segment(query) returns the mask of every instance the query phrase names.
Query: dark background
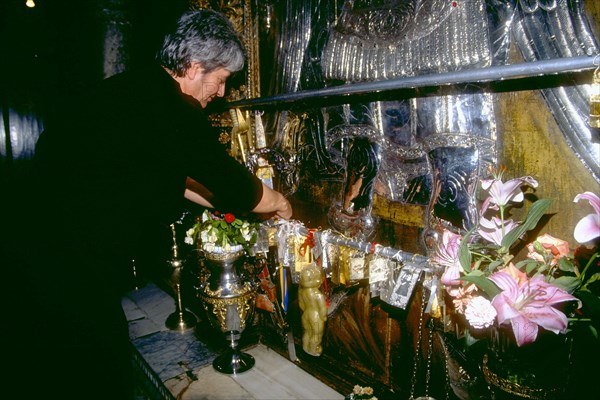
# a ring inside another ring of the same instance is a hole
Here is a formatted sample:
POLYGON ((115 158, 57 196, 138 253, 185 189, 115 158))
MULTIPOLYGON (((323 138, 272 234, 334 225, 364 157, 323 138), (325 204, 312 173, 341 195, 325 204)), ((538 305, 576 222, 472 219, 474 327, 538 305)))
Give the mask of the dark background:
POLYGON ((129 68, 152 60, 165 26, 188 6, 188 2, 180 0, 113 0, 92 1, 36 0, 34 8, 25 7, 25 0, 3 0, 0 5, 0 100, 3 104, 7 102, 32 101, 42 107, 52 104, 58 96, 69 95, 84 90, 91 84, 103 78, 103 49, 106 26, 112 21, 117 21, 126 33, 126 64, 129 68))
MULTIPOLYGON (((165 29, 188 5, 188 1, 174 0, 107 0, 95 1, 35 0, 36 6, 32 8, 25 7, 26 0, 0 0, 0 118, 5 132, 17 130, 17 135, 22 135, 20 118, 34 118, 43 122, 49 120, 68 99, 87 90, 104 78, 104 43, 108 26, 117 22, 124 35, 122 59, 116 60, 130 69, 152 61, 165 29)), ((0 156, 0 207, 5 208, 4 198, 20 184, 36 184, 27 180, 31 159, 12 157, 8 135, 5 139, 8 153, 0 156)), ((165 260, 170 257, 171 233, 166 226, 163 236, 152 243, 148 243, 148 252, 143 259, 137 260, 138 269, 153 279, 169 273, 165 260)), ((184 236, 184 231, 180 231, 178 237, 182 243, 184 236)))

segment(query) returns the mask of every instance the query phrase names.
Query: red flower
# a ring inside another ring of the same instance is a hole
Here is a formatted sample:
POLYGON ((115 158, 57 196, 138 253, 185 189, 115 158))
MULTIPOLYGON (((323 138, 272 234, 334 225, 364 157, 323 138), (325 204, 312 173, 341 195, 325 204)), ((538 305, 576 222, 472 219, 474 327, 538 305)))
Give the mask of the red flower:
POLYGON ((236 219, 234 215, 230 213, 228 213, 224 215, 224 218, 227 223, 231 223, 236 219))

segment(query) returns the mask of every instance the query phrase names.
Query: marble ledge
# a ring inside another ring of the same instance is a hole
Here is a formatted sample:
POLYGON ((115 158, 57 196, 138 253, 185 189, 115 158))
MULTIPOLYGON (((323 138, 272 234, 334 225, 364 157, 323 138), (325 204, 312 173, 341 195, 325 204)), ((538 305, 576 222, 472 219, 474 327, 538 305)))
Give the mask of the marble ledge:
POLYGON ((232 375, 225 375, 218 372, 210 365, 197 369, 191 374, 183 374, 165 382, 165 386, 174 394, 177 399, 186 400, 232 400, 236 399, 253 400, 343 400, 344 396, 335 391, 296 365, 262 344, 258 345, 245 351, 256 359, 256 364, 252 369, 243 373, 232 375))
POLYGON ((146 336, 161 331, 168 331, 165 322, 168 316, 175 311, 175 303, 172 297, 154 284, 148 284, 142 288, 132 291, 122 299, 122 306, 129 324, 129 334, 132 341, 137 338, 146 336))
POLYGON ((342 400, 344 397, 278 353, 261 344, 245 350, 255 358, 257 364, 250 370, 240 374, 228 375, 218 372, 211 366, 216 354, 205 346, 195 335, 193 330, 185 332, 171 331, 165 325, 166 318, 175 311, 175 303, 172 297, 153 283, 131 292, 121 300, 129 324, 130 338, 132 343, 167 390, 177 399, 186 400, 220 399, 276 400, 298 399, 307 400, 342 400))

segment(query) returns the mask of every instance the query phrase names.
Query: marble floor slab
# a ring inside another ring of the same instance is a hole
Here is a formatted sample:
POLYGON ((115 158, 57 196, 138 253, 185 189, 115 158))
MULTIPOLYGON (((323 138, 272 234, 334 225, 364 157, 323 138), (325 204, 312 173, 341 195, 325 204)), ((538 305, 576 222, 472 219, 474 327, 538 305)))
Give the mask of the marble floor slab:
POLYGON ((191 330, 183 333, 169 330, 164 323, 166 319, 175 309, 174 301, 169 295, 153 284, 144 287, 130 293, 123 298, 122 305, 129 322, 130 336, 132 343, 162 385, 175 399, 188 400, 214 399, 219 400, 293 400, 343 400, 344 396, 332 389, 297 365, 261 343, 244 350, 255 358, 255 366, 249 371, 232 375, 223 374, 212 368, 212 361, 217 355, 205 346, 191 330))
POLYGON ((245 351, 256 359, 256 365, 248 371, 234 375, 228 375, 218 372, 210 365, 204 367, 194 371, 193 378, 181 375, 164 383, 179 400, 202 400, 206 399, 223 400, 233 400, 237 399, 254 400, 343 400, 344 396, 335 391, 296 365, 264 345, 260 344, 245 351))
POLYGON ((193 370, 211 363, 216 356, 216 354, 210 350, 202 343, 196 339, 191 331, 183 333, 168 331, 161 331, 149 336, 141 337, 133 340, 133 344, 163 382, 188 370, 193 370))

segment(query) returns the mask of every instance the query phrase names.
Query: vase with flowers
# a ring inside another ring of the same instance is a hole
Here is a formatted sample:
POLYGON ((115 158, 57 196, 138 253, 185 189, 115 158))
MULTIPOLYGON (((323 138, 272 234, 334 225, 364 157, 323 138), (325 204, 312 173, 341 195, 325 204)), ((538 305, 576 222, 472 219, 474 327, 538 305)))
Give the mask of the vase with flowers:
POLYGON ((260 222, 239 218, 231 213, 222 213, 216 210, 210 210, 206 209, 202 214, 200 218, 186 233, 185 243, 192 245, 198 244, 202 250, 211 253, 219 253, 236 252, 243 250, 249 253, 251 248, 256 242, 258 237, 260 226, 260 222))
POLYGON ((246 371, 252 368, 255 362, 252 356, 239 350, 238 343, 242 333, 252 317, 255 305, 256 287, 254 280, 242 270, 252 246, 256 243, 259 231, 260 223, 238 218, 234 214, 205 210, 200 219, 186 233, 185 243, 197 245, 201 251, 203 263, 208 271, 208 275, 200 284, 197 293, 205 310, 207 319, 213 327, 221 331, 229 344, 227 350, 213 360, 213 367, 221 373, 234 374, 246 371))
POLYGON ((368 386, 362 387, 364 386, 356 385, 353 388, 353 392, 346 396, 344 400, 378 400, 376 396, 374 395, 374 391, 372 387, 368 386))
POLYGON ((524 201, 523 187, 535 188, 539 185, 534 178, 528 176, 502 182, 505 169, 492 171, 491 178, 481 180, 481 188, 487 195, 480 208, 478 224, 468 232, 444 231, 432 261, 443 269, 441 280, 450 299, 454 326, 464 334, 464 342, 467 346, 482 341, 488 344, 482 362, 482 370, 489 385, 496 393, 494 398, 536 398, 540 399, 563 398, 568 375, 571 333, 575 324, 583 323, 594 333, 598 328, 597 312, 600 301, 594 285, 600 280, 599 260, 597 240, 600 235, 600 201, 597 195, 587 192, 577 195, 575 201, 588 200, 596 212, 580 221, 575 230, 575 240, 593 247, 582 246, 572 253, 566 241, 544 234, 527 245, 528 255, 519 261, 516 257, 517 249, 526 233, 536 227, 552 201, 545 199, 536 200, 529 208, 526 217, 520 221, 511 220, 511 207, 524 201))

